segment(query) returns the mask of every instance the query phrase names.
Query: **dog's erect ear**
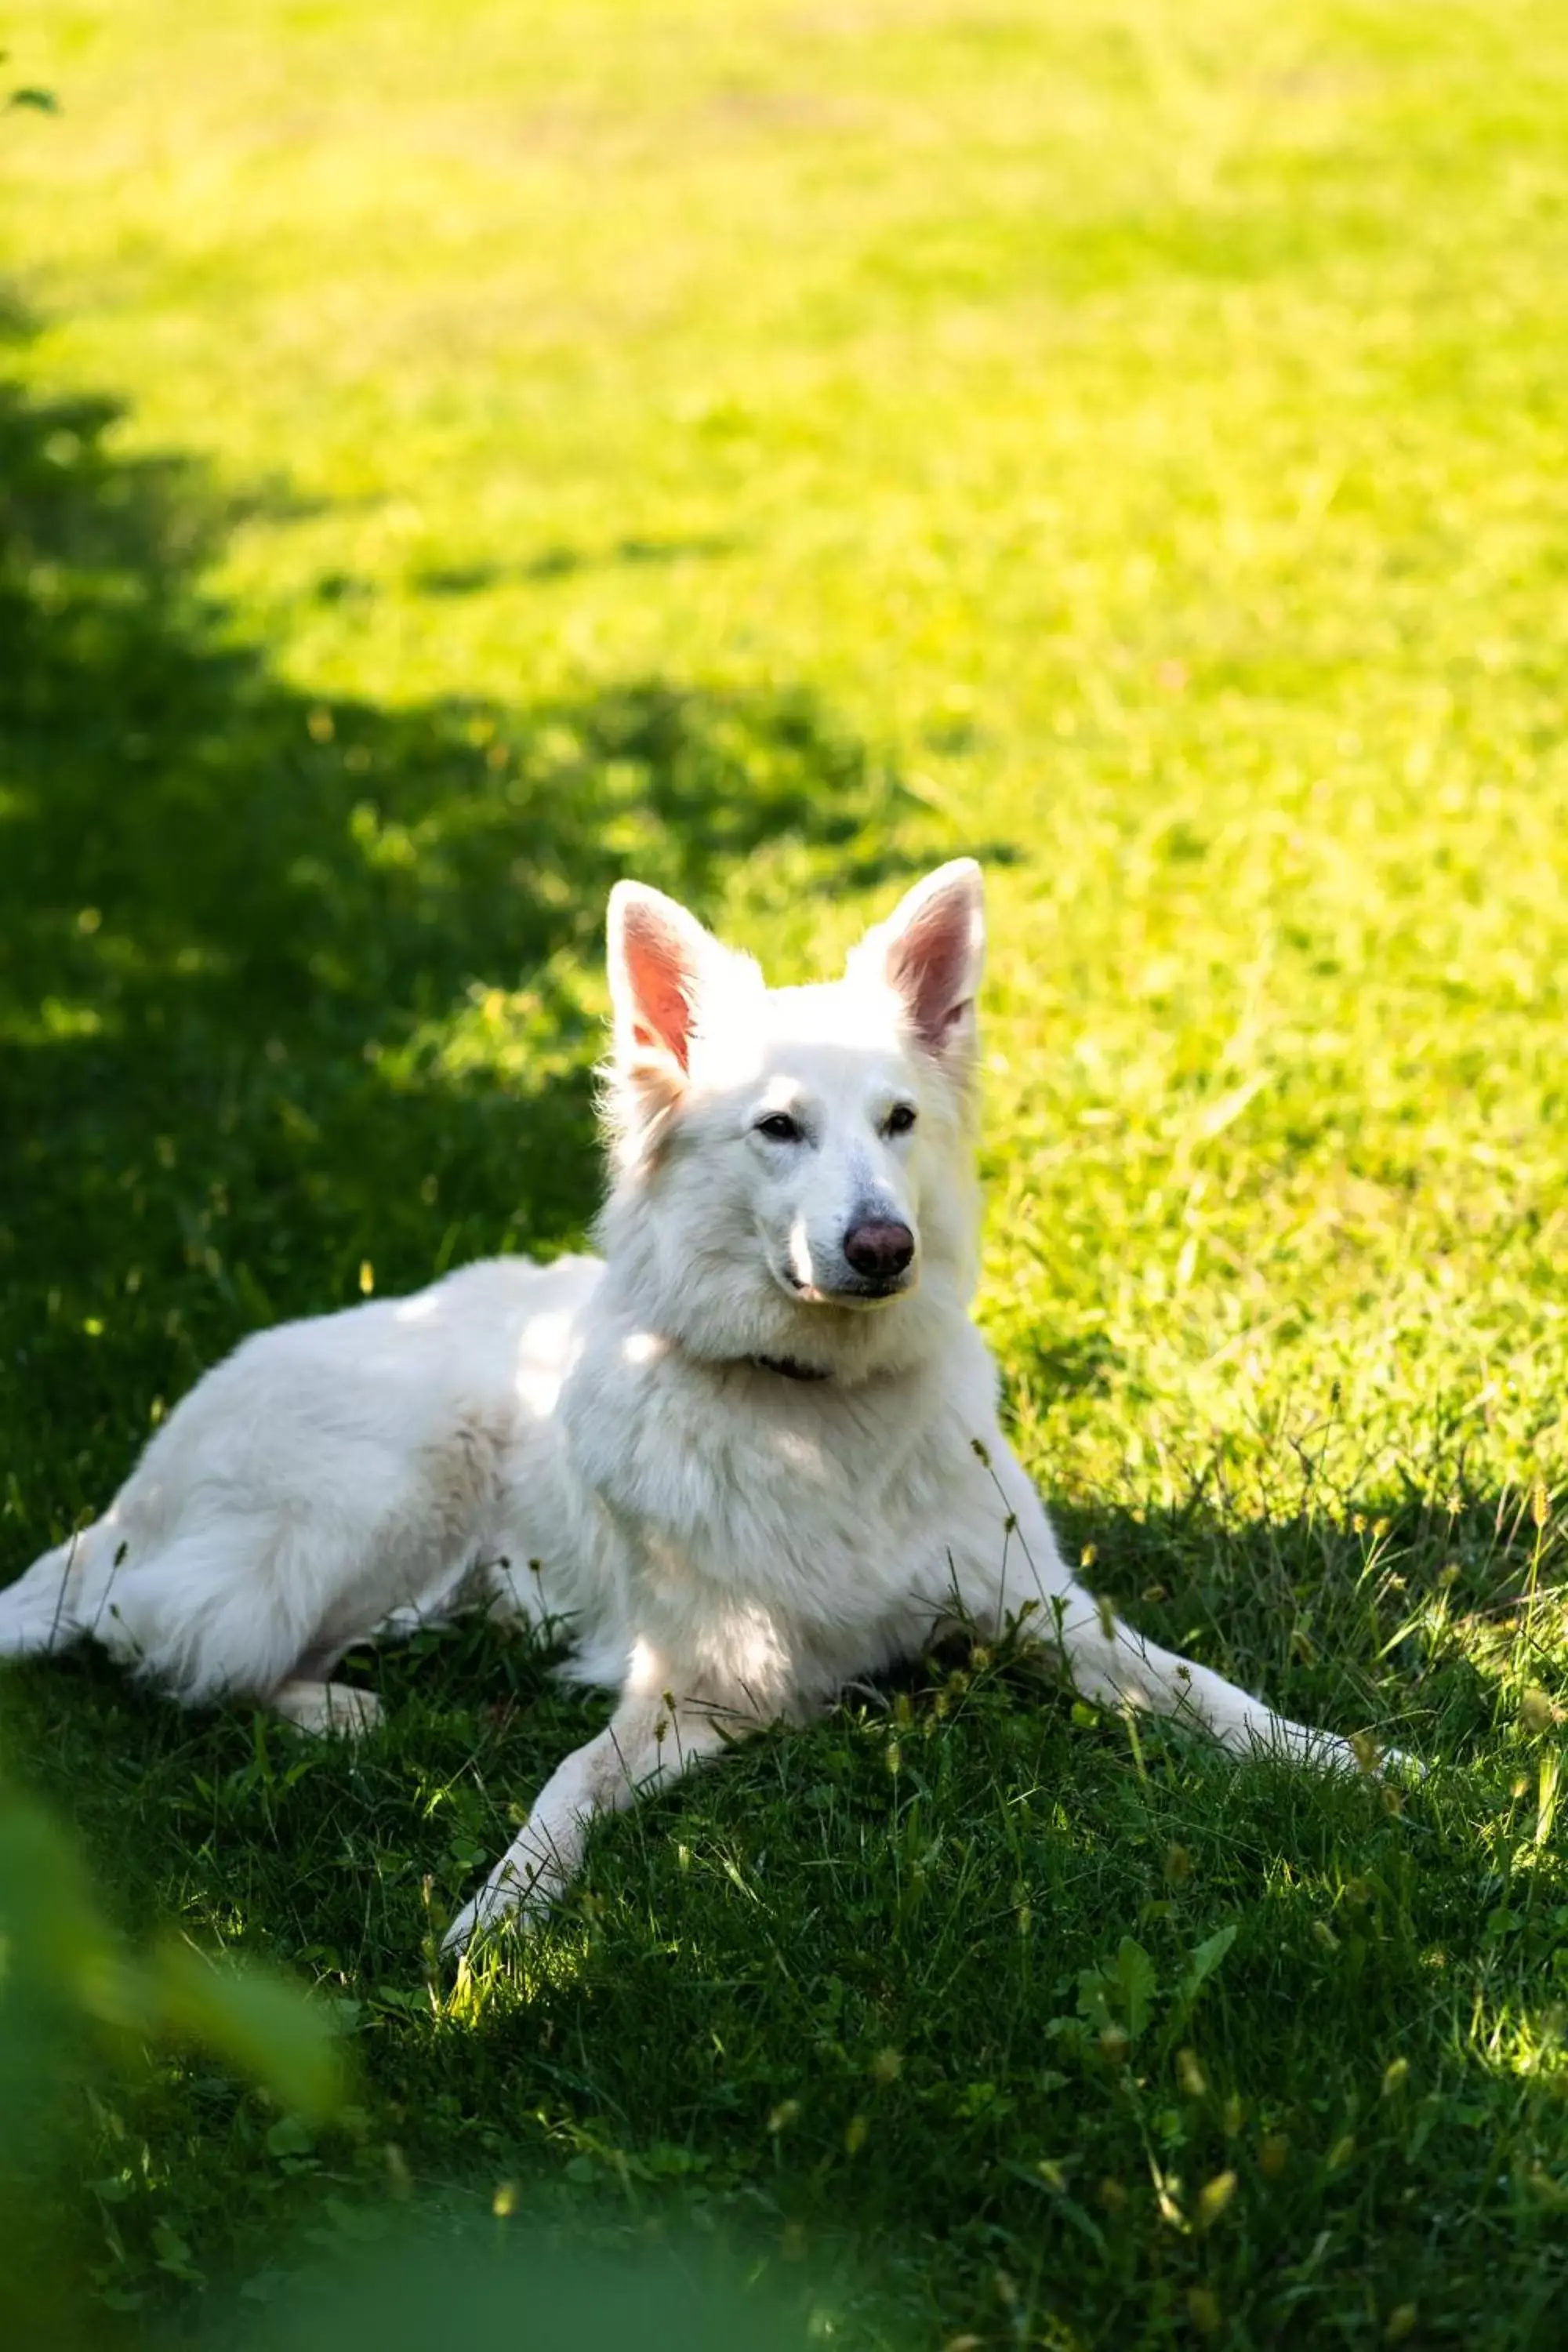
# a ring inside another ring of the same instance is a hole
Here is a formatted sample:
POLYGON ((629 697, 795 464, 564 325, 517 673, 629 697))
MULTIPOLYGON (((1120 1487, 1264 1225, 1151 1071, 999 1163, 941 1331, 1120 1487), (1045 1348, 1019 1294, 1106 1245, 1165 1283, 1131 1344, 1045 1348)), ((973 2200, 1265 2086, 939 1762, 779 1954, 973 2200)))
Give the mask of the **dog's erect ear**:
POLYGON ((692 1034, 703 992, 731 959, 718 941, 679 903, 648 886, 624 880, 610 894, 607 924, 607 961, 615 1024, 615 1055, 621 1067, 662 1063, 683 1080, 689 1071, 692 1034))
POLYGON ((984 938, 983 885, 980 866, 973 859, 961 858, 943 866, 912 887, 888 920, 869 932, 852 958, 852 969, 875 968, 902 1001, 908 1021, 919 1043, 938 1060, 960 1059, 972 1050, 975 1035, 974 1003, 982 974, 984 938))

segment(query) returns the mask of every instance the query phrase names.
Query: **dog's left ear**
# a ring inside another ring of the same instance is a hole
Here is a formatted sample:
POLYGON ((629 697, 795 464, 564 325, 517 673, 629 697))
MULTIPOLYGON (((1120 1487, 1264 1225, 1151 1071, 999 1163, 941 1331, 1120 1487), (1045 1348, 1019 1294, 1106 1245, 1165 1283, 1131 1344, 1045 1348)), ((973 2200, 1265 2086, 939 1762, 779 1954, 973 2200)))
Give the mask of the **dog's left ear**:
POLYGON ((725 961, 726 950, 682 905, 649 886, 623 880, 610 893, 607 927, 607 965, 614 1013, 616 1056, 624 1066, 652 1058, 664 1061, 682 1082, 689 1072, 692 1036, 705 987, 725 961))
POLYGON ((876 970, 902 1002, 906 1018, 918 1042, 935 1058, 952 1066, 966 1066, 976 1039, 975 1002, 983 969, 984 937, 982 872, 974 859, 962 858, 940 867, 908 892, 889 919, 868 933, 850 960, 852 970, 876 970))

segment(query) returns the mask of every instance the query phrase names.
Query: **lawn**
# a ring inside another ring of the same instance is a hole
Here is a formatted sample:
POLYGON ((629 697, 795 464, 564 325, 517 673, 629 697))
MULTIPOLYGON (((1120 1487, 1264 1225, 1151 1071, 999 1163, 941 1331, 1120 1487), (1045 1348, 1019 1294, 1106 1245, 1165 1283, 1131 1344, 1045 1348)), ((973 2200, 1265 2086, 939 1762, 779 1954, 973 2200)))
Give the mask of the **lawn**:
POLYGON ((1307 1718, 1399 1741, 1432 1765, 1418 1788, 1310 1783, 1095 1715, 1011 1663, 945 1654, 601 1832, 580 1900, 523 1956, 452 1992, 434 1939, 556 1759, 603 1718, 521 1643, 473 1626, 355 1667, 392 1701, 390 1727, 353 1753, 230 1714, 184 1717, 86 1657, 0 1675, 6 1768, 70 1825, 110 1917, 289 1967, 343 2030, 351 2105, 320 2126, 186 2047, 61 2060, 22 2169, 45 2189, 5 2259, 70 2275, 80 2342, 231 2341, 338 2242, 384 2249, 427 2212, 460 2243, 538 2225, 571 2250, 721 2245, 804 2346, 1552 2346, 1568 2338, 1568 1804, 1557 1811, 1568 1689, 1568 16, 1542 3, 812 0, 263 0, 245 8, 16 0, 0 84, 53 92, 0 126, 0 1578, 106 1499, 168 1404, 245 1331, 498 1251, 576 1246, 592 1221, 604 892, 625 871, 674 889, 787 978, 826 967, 924 863, 973 850, 989 867, 984 1323, 1002 1360, 1013 1430, 1088 1578, 1143 1626, 1307 1718))

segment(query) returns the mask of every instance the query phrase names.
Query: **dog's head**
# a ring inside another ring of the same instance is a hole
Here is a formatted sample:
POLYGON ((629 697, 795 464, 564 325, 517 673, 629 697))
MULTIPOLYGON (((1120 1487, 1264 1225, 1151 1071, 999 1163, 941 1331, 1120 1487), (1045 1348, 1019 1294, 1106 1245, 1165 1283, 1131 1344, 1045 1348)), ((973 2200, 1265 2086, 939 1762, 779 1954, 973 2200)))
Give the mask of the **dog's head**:
POLYGON ((605 1215, 606 1247, 637 1280, 643 1303, 665 1331, 705 1357, 773 1356, 842 1372, 907 1361, 931 1314, 964 1302, 973 1278, 972 1121, 977 1054, 975 1003, 984 937, 980 868, 965 858, 930 875, 856 948, 839 982, 769 991, 753 961, 725 948, 678 903, 642 884, 620 883, 610 898, 607 956, 616 1029, 605 1094, 616 1184, 605 1215))

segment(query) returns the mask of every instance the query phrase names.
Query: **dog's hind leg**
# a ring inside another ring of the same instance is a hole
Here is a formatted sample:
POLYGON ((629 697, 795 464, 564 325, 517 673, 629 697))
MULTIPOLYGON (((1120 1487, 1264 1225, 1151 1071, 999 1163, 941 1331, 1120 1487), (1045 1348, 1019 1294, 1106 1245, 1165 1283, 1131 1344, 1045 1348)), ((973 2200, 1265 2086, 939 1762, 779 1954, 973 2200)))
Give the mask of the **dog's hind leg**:
MULTIPOLYGON (((248 1599, 215 1591, 191 1608, 190 1636, 205 1649, 198 1664, 187 1651, 172 1671, 166 1633, 153 1600, 161 1584, 190 1579, 193 1599, 199 1589, 193 1572, 192 1549, 205 1568, 219 1549, 212 1543, 167 1546, 139 1575, 118 1576, 127 1548, 112 1513, 46 1554, 0 1595, 0 1655, 54 1654, 86 1638, 99 1638, 123 1661, 163 1681, 185 1682, 185 1696, 203 1699, 232 1689, 257 1693, 268 1676, 257 1656, 253 1605, 248 1599)), ((335 1648, 300 1656, 266 1700, 276 1714, 307 1731, 356 1736, 380 1722, 381 1707, 374 1696, 327 1679, 340 1652, 335 1648)))
POLYGON ((271 1712, 301 1730, 317 1735, 360 1738, 379 1727, 385 1717, 382 1703, 374 1694, 342 1683, 294 1675, 273 1691, 267 1703, 271 1712))
POLYGON ((305 1652, 295 1662, 287 1677, 268 1694, 264 1704, 272 1715, 311 1735, 357 1738, 379 1728, 384 1720, 384 1706, 375 1694, 331 1678, 343 1651, 342 1643, 327 1643, 305 1652))
MULTIPOLYGON (((178 1537, 132 1562, 123 1528, 114 1510, 46 1554, 0 1595, 0 1655, 54 1654, 85 1639, 98 1639, 119 1659, 194 1703, 228 1695, 260 1697, 283 1718, 309 1731, 357 1736, 381 1721, 380 1702, 372 1695, 330 1680, 341 1644, 290 1656, 278 1652, 264 1571, 252 1564, 250 1575, 233 1575, 235 1548, 210 1531, 196 1538, 178 1537)), ((282 1640, 290 1654, 294 1647, 285 1628, 282 1640)))

